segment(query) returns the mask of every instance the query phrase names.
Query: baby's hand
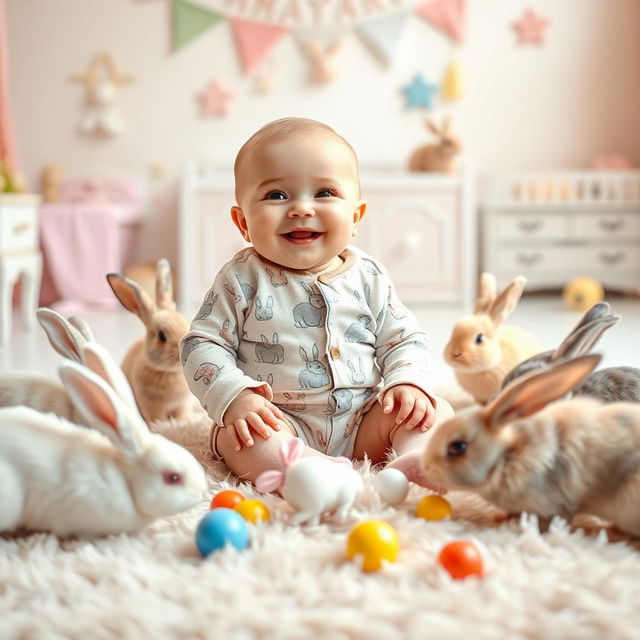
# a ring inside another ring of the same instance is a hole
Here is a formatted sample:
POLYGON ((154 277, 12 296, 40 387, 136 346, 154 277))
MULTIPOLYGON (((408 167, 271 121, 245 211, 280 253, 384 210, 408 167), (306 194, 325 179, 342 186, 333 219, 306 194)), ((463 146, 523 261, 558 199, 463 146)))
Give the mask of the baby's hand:
POLYGON ((280 431, 279 421, 285 418, 277 406, 267 400, 262 396, 246 388, 231 403, 224 414, 223 421, 225 427, 232 434, 234 450, 240 451, 245 444, 248 448, 255 444, 250 432, 250 428, 265 440, 271 437, 271 430, 280 431))
POLYGON ((387 414, 391 413, 397 404, 399 408, 396 417, 396 424, 403 424, 409 430, 418 427, 422 431, 426 431, 433 425, 436 415, 435 408, 430 397, 417 387, 409 384, 399 384, 387 390, 384 394, 382 400, 383 413, 387 414))

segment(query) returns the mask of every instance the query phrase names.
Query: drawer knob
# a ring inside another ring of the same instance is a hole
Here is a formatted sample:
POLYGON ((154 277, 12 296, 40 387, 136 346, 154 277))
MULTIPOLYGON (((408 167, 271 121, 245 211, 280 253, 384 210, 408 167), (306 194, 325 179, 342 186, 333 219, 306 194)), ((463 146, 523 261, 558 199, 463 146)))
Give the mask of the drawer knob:
POLYGON ((618 264, 624 260, 625 256, 623 251, 612 252, 613 253, 605 252, 600 252, 599 257, 600 261, 608 265, 613 265, 618 264))
POLYGON ((600 228, 606 231, 615 231, 619 230, 623 228, 625 224, 625 220, 623 218, 619 218, 614 220, 610 220, 600 219, 600 228))
POLYGON ((525 219, 519 221, 519 228, 523 231, 527 233, 532 233, 541 229, 544 223, 539 219, 535 220, 523 220, 525 219))
POLYGON ((15 224, 13 227, 13 233, 17 235, 26 232, 31 228, 31 224, 28 222, 20 222, 22 223, 15 224))
POLYGON ((414 252, 421 246, 422 242, 422 237, 420 233, 414 232, 409 232, 405 234, 402 240, 402 247, 405 251, 410 252, 414 252))
POLYGON ((518 253, 516 257, 517 261, 522 264, 526 266, 532 266, 541 262, 543 258, 543 254, 539 252, 534 253, 518 253))

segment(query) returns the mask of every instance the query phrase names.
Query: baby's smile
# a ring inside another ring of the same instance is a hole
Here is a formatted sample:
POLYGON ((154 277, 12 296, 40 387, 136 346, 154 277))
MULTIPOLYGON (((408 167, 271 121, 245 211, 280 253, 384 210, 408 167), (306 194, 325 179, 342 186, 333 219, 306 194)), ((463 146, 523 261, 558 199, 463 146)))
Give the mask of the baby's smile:
POLYGON ((301 245, 305 245, 310 244, 323 235, 323 232, 304 228, 296 229, 280 235, 292 244, 301 245))

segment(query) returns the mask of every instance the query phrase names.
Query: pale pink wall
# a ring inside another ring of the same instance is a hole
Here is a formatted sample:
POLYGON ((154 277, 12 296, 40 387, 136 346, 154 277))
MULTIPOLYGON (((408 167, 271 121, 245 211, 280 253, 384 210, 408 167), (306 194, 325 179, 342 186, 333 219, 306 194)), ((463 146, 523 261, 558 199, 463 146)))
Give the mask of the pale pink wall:
MULTIPOLYGON (((80 172, 86 167, 116 168, 149 177, 154 199, 141 259, 163 254, 176 259, 177 182, 184 161, 210 154, 228 168, 241 142, 261 124, 284 115, 302 115, 326 121, 345 135, 359 152, 362 164, 404 164, 412 148, 425 138, 421 112, 404 110, 400 88, 419 70, 434 80, 440 76, 453 51, 452 43, 415 17, 411 17, 392 69, 384 70, 351 31, 345 39, 342 74, 334 84, 318 87, 306 83, 306 63, 292 37, 284 38, 273 53, 277 76, 274 91, 264 97, 252 93, 249 81, 241 76, 228 25, 223 22, 173 56, 169 50, 169 0, 7 0, 11 100, 20 154, 32 185, 44 163, 58 162, 67 174, 80 172), (120 138, 104 140, 85 139, 76 132, 83 92, 68 79, 72 73, 83 71, 95 51, 112 50, 123 69, 135 74, 138 82, 123 89, 121 103, 128 129, 120 138), (239 95, 230 118, 200 118, 194 95, 216 74, 237 86, 239 95), (167 167, 165 180, 151 180, 149 169, 156 162, 167 167)), ((640 1, 633 0, 469 0, 468 40, 460 51, 468 87, 468 99, 450 109, 436 108, 435 113, 451 113, 471 158, 480 173, 511 168, 546 168, 583 167, 594 155, 617 150, 640 162, 640 1), (509 23, 529 6, 553 19, 547 46, 540 48, 518 48, 509 23)), ((212 5, 217 0, 197 0, 212 5)))

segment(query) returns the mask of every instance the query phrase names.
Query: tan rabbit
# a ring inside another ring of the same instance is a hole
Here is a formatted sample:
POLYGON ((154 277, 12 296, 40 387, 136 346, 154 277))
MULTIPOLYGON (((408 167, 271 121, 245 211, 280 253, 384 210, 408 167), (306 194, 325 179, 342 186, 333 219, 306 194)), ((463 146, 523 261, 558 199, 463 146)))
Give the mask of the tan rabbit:
POLYGON ((445 118, 439 128, 432 119, 425 119, 427 128, 438 137, 438 142, 420 146, 411 155, 408 167, 411 171, 454 173, 457 168, 456 160, 462 148, 460 141, 450 130, 449 118, 445 118))
POLYGON ((502 323, 515 308, 523 292, 527 279, 518 275, 498 296, 495 277, 489 273, 484 273, 480 276, 478 292, 474 313, 458 320, 454 326, 449 341, 444 350, 445 361, 453 368, 456 379, 462 388, 474 397, 477 402, 486 403, 499 389, 504 376, 521 362, 527 358, 542 351, 541 344, 527 331, 517 326, 503 326, 502 323))
POLYGON ((117 298, 125 308, 139 316, 146 328, 146 335, 135 341, 124 357, 122 368, 131 385, 139 410, 147 422, 170 418, 183 419, 189 416, 193 407, 193 397, 189 390, 183 374, 178 344, 189 328, 188 320, 176 310, 173 296, 170 263, 165 259, 160 259, 157 264, 156 281, 156 303, 154 303, 140 285, 118 273, 107 274, 107 279, 117 298))
POLYGON ((514 380, 488 406, 471 408, 444 422, 435 430, 423 456, 424 476, 430 486, 474 492, 508 512, 532 512, 545 519, 558 515, 569 519, 580 513, 589 513, 614 523, 622 530, 640 537, 640 405, 636 403, 603 404, 591 398, 581 397, 555 402, 582 382, 600 361, 600 356, 591 354, 555 363, 549 367, 514 380))

